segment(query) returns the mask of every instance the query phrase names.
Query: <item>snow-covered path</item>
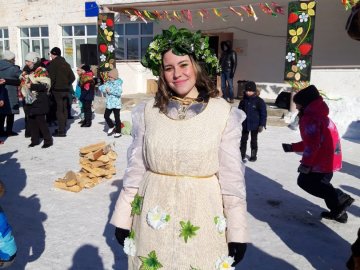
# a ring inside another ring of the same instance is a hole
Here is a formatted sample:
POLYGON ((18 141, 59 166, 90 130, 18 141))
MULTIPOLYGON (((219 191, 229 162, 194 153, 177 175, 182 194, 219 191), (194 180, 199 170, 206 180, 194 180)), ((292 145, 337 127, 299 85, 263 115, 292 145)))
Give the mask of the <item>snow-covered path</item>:
MULTIPOLYGON (((122 184, 121 180, 126 164, 126 151, 131 141, 131 136, 124 136, 118 139, 106 135, 103 116, 96 113, 92 128, 82 128, 73 121, 66 138, 54 138, 54 146, 44 150, 40 146, 29 148, 30 139, 24 138, 23 115, 16 116, 15 130, 20 132, 19 136, 8 138, 0 148, 0 179, 5 183, 7 192, 0 202, 13 228, 18 246, 18 254, 12 269, 56 270, 71 269, 99 270, 104 269, 127 269, 126 258, 113 235, 114 226, 107 224, 122 184), (63 177, 68 170, 79 171, 79 147, 100 141, 115 142, 115 149, 118 153, 117 166, 117 173, 114 178, 98 185, 94 188, 75 193, 54 189, 52 184, 58 177, 63 177)), ((346 225, 327 220, 320 220, 319 215, 325 208, 325 202, 302 191, 296 184, 297 168, 300 156, 294 153, 283 153, 281 146, 281 142, 293 142, 299 139, 298 131, 293 131, 285 127, 269 127, 266 131, 259 135, 259 157, 256 163, 247 162, 246 176, 249 218, 249 229, 252 241, 247 251, 245 259, 237 269, 285 270, 290 269, 343 269, 350 253, 350 245, 355 239, 359 227, 360 205, 360 141, 342 140, 344 156, 343 170, 335 174, 332 182, 336 187, 340 187, 356 199, 355 203, 349 210, 349 220, 346 225)), ((130 112, 122 112, 121 116, 122 120, 130 120, 130 112)))

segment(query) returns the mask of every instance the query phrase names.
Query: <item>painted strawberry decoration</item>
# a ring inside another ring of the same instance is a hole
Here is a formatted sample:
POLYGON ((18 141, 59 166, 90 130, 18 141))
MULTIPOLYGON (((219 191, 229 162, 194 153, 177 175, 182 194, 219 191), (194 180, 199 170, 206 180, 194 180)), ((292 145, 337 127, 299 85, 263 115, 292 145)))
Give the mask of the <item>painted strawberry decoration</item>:
POLYGON ((299 18, 297 14, 295 13, 290 13, 288 17, 288 23, 290 24, 295 23, 298 19, 299 18))
POLYGON ((308 43, 304 43, 299 46, 299 50, 301 54, 301 55, 305 56, 306 55, 311 51, 312 47, 312 45, 308 43))
POLYGON ((107 45, 103 43, 99 45, 99 49, 101 53, 105 53, 106 52, 108 47, 107 46, 107 45))
POLYGON ((109 27, 113 27, 114 25, 114 23, 112 19, 108 18, 106 21, 106 25, 109 27))

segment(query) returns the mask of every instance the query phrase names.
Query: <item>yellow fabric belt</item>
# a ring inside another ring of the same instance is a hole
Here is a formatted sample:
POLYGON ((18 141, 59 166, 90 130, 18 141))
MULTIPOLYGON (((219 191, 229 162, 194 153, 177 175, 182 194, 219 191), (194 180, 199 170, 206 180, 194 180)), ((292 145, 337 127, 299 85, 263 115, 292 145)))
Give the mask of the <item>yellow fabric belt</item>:
POLYGON ((215 174, 203 176, 199 176, 183 175, 179 175, 163 173, 155 172, 150 170, 148 171, 154 174, 165 176, 177 177, 188 178, 198 178, 202 179, 205 178, 210 178, 214 176, 215 174))

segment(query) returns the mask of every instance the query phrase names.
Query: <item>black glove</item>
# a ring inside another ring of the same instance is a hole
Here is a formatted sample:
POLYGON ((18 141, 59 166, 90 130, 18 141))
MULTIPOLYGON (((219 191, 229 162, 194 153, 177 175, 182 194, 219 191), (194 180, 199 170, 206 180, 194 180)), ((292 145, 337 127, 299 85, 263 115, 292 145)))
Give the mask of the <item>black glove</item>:
POLYGON ((284 152, 293 152, 292 145, 291 144, 287 144, 283 143, 282 145, 284 152))
POLYGON ((259 126, 258 128, 258 132, 261 133, 263 131, 264 127, 263 126, 259 126))
POLYGON ((233 266, 237 265, 243 258, 245 254, 247 246, 247 244, 246 243, 242 243, 230 242, 229 244, 228 242, 229 256, 234 257, 234 263, 231 265, 233 266))
POLYGON ((300 164, 300 166, 298 168, 298 172, 300 173, 307 174, 311 171, 311 167, 309 166, 305 166, 307 165, 300 164))
POLYGON ((115 236, 117 240, 121 246, 124 246, 124 242, 125 238, 129 237, 130 233, 130 231, 128 230, 116 227, 115 232, 115 236))
POLYGON ((234 73, 230 73, 230 79, 233 79, 234 77, 234 73))

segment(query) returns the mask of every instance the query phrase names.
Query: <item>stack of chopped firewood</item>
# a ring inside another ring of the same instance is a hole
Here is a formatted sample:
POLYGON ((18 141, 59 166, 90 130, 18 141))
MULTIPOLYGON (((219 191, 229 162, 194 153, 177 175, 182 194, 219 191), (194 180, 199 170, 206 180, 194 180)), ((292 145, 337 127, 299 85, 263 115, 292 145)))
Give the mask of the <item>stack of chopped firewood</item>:
POLYGON ((67 172, 64 178, 60 178, 55 181, 54 186, 58 188, 74 192, 78 192, 85 188, 91 188, 98 184, 107 179, 111 179, 114 174, 116 174, 115 161, 117 156, 116 152, 112 149, 111 145, 104 142, 94 144, 90 145, 80 148, 80 160, 81 170, 77 173, 71 171, 67 172))

